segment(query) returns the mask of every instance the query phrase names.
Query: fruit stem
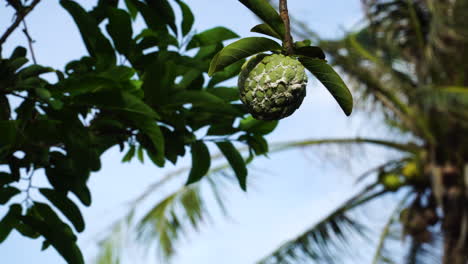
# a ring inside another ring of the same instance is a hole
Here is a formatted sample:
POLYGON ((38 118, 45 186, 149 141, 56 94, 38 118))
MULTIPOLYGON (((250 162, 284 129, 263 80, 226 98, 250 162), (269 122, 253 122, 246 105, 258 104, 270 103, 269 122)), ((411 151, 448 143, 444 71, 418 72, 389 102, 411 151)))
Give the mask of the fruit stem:
POLYGON ((287 54, 288 55, 292 55, 293 53, 293 40, 291 34, 290 26, 290 22, 287 5, 287 0, 280 0, 279 5, 280 15, 284 23, 285 27, 285 34, 283 43, 283 47, 284 47, 287 54))

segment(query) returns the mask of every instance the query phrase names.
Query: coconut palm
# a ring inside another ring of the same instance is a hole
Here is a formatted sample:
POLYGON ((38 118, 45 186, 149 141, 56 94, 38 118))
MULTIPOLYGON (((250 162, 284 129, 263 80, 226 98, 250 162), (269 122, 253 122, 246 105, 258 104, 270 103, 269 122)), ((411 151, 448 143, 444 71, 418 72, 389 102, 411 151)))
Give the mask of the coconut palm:
MULTIPOLYGON (((367 172, 360 178, 369 183, 330 214, 297 237, 285 243, 259 263, 311 263, 341 263, 340 258, 344 258, 343 250, 356 251, 349 242, 357 237, 369 237, 365 223, 352 216, 356 209, 365 207, 369 203, 392 195, 395 207, 378 236, 370 235, 369 243, 375 250, 372 263, 402 263, 395 258, 401 255, 406 263, 427 263, 466 264, 468 260, 468 65, 468 21, 464 16, 468 11, 468 0, 363 0, 366 17, 363 27, 338 40, 321 40, 299 21, 295 21, 295 34, 315 39, 326 51, 331 62, 340 68, 354 88, 354 92, 374 113, 381 112, 383 124, 394 132, 390 138, 313 139, 302 141, 271 144, 270 153, 301 147, 321 145, 358 145, 373 144, 398 151, 398 158, 387 161, 367 172), (401 238, 405 238, 410 243, 401 246, 401 238)), ((208 198, 199 189, 209 187, 223 206, 220 188, 224 182, 207 177, 202 182, 179 189, 160 201, 145 215, 132 223, 121 221, 114 226, 114 230, 121 230, 133 225, 139 231, 137 237, 146 241, 156 240, 166 257, 174 253, 174 243, 188 225, 195 229, 208 212, 203 202, 208 198)), ((112 241, 123 241, 111 237, 104 241, 106 250, 102 251, 101 260, 115 260, 112 241)), ((148 189, 147 195, 178 174, 173 174, 148 189)), ((225 173, 222 166, 212 171, 212 175, 225 173)))

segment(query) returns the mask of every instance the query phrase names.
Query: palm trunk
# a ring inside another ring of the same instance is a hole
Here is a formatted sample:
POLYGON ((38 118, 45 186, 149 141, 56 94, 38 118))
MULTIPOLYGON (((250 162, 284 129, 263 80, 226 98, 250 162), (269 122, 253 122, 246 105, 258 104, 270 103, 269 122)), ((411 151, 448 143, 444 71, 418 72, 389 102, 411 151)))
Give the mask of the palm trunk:
POLYGON ((467 198, 468 190, 467 186, 468 172, 468 165, 462 170, 453 170, 446 166, 443 170, 442 176, 444 180, 444 185, 445 189, 444 194, 444 201, 443 205, 444 219, 442 226, 442 230, 444 235, 444 249, 443 264, 468 264, 468 209, 467 198))

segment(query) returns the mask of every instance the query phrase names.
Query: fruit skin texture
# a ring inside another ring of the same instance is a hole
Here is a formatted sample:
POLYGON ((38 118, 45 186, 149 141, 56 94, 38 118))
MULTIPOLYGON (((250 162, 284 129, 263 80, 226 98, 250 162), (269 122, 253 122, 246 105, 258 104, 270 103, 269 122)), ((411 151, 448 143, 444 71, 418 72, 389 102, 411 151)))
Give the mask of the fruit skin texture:
POLYGON ((292 114, 301 104, 306 94, 307 77, 304 67, 297 59, 279 54, 259 54, 250 59, 243 65, 238 81, 241 101, 245 104, 254 118, 262 120, 278 120, 292 114))

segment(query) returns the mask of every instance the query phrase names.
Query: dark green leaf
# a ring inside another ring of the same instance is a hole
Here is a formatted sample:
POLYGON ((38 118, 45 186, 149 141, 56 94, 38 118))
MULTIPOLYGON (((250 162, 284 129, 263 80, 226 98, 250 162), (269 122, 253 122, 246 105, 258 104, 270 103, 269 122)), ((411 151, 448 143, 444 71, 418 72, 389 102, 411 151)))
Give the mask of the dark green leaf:
POLYGON ((173 10, 171 6, 167 0, 147 0, 146 2, 151 9, 153 13, 157 18, 161 20, 162 23, 169 26, 169 27, 176 36, 177 34, 177 27, 175 21, 175 16, 173 10))
POLYGON ((107 30, 109 34, 112 37, 116 50, 122 54, 129 54, 131 44, 133 40, 132 39, 133 32, 132 29, 131 19, 128 13, 123 10, 114 8, 109 8, 109 23, 107 26, 107 30))
POLYGON ((133 4, 131 0, 125 0, 125 4, 130 15, 133 21, 137 16, 138 12, 138 11, 134 4, 133 4))
POLYGON ((275 50, 280 50, 281 46, 276 42, 270 39, 261 37, 250 37, 241 39, 227 46, 215 55, 210 64, 210 68, 208 73, 211 77, 215 73, 222 70, 226 67, 240 60, 261 52, 275 50))
POLYGON ((236 133, 239 130, 235 128, 234 128, 231 123, 222 123, 218 124, 215 124, 211 125, 207 133, 207 135, 221 135, 223 136, 236 133))
POLYGON ((352 95, 344 82, 338 74, 334 70, 331 66, 327 64, 325 60, 306 58, 299 58, 300 62, 325 86, 335 99, 338 103, 346 115, 350 115, 352 111, 353 105, 353 100, 352 95))
POLYGON ((207 147, 203 141, 195 141, 191 146, 192 161, 192 165, 188 179, 186 184, 190 184, 199 181, 202 177, 206 175, 210 167, 211 161, 210 154, 207 147))
POLYGON ((164 157, 165 150, 164 137, 162 133, 160 128, 155 121, 149 120, 143 121, 137 121, 137 125, 140 130, 149 138, 153 148, 150 148, 148 154, 152 161, 157 165, 162 167, 165 162, 165 155, 164 157))
POLYGON ((168 104, 181 105, 188 103, 193 105, 202 107, 215 112, 237 115, 242 114, 238 109, 224 101, 224 100, 208 92, 204 91, 182 91, 172 96, 171 100, 168 104))
POLYGON ((21 192, 16 188, 11 187, 7 187, 5 188, 0 188, 0 205, 6 204, 11 198, 21 192))
POLYGON ((75 203, 71 200, 63 193, 59 193, 52 189, 46 189, 42 188, 38 190, 43 195, 55 206, 68 218, 78 232, 82 232, 84 230, 85 226, 84 220, 79 209, 75 203))
POLYGON ((175 79, 176 75, 176 64, 172 61, 164 61, 165 59, 161 57, 151 64, 151 65, 147 70, 143 78, 144 80, 142 87, 145 93, 145 101, 149 103, 152 106, 157 107, 167 102, 170 91, 175 79))
POLYGON ((76 244, 76 238, 69 226, 62 222, 55 212, 46 204, 35 202, 33 208, 33 210, 37 212, 37 216, 31 216, 27 215, 22 218, 23 222, 39 232, 57 251, 69 264, 84 264, 84 260, 80 250, 76 244))
POLYGON ((186 48, 188 50, 199 47, 208 46, 216 44, 222 41, 240 37, 237 34, 230 30, 226 28, 222 27, 216 27, 211 29, 210 29, 195 35, 194 35, 192 39, 188 44, 186 48))
POLYGON ((270 36, 278 39, 281 40, 284 38, 282 37, 272 29, 269 25, 265 24, 260 24, 258 25, 257 25, 251 29, 251 32, 254 32, 270 36))
POLYGON ((50 243, 48 240, 44 240, 41 247, 41 251, 43 251, 47 249, 51 244, 50 243))
POLYGON ((260 18, 274 30, 277 34, 277 35, 281 36, 281 40, 285 35, 285 27, 283 21, 277 11, 271 6, 267 0, 238 0, 248 8, 260 18))
POLYGON ((263 136, 255 135, 256 136, 248 137, 247 139, 247 143, 254 151, 256 156, 257 155, 262 155, 268 153, 268 144, 264 137, 263 136))
POLYGON ((15 226, 15 223, 19 221, 19 219, 18 219, 21 214, 22 208, 21 210, 21 205, 17 204, 12 204, 9 209, 7 213, 0 222, 0 243, 2 243, 8 236, 12 230, 15 226))
POLYGON ((16 181, 15 177, 9 173, 4 172, 0 172, 0 188, 5 185, 13 182, 16 181))
POLYGON ((320 47, 312 46, 306 46, 304 47, 296 48, 294 53, 298 55, 299 55, 311 58, 316 58, 324 60, 325 59, 325 55, 323 51, 320 47))
POLYGON ((110 65, 114 65, 116 63, 116 59, 113 47, 110 43, 101 32, 99 28, 95 19, 89 14, 77 3, 73 1, 67 0, 61 0, 60 3, 72 16, 80 32, 86 47, 91 56, 97 58, 97 68, 102 69, 106 68, 110 65))
POLYGON ((249 116, 246 118, 241 120, 240 122, 239 129, 249 132, 257 134, 265 135, 270 133, 275 129, 278 124, 278 121, 268 121, 258 120, 252 117, 253 116, 249 116))
POLYGON ((217 142, 216 144, 228 161, 230 165, 233 169, 239 182, 241 188, 245 191, 246 191, 247 185, 246 187, 246 182, 247 174, 248 174, 245 162, 238 150, 237 150, 231 142, 217 142))
POLYGON ((17 46, 12 53, 9 59, 12 60, 23 57, 26 57, 27 52, 26 48, 25 48, 21 46, 17 46))
POLYGON ((179 5, 181 9, 183 18, 182 23, 182 32, 183 36, 187 35, 190 31, 192 27, 194 22, 194 18, 193 14, 190 9, 183 1, 179 0, 177 0, 177 2, 179 5))
POLYGON ((222 99, 227 102, 230 102, 239 100, 239 91, 237 87, 232 88, 226 87, 213 87, 215 88, 210 88, 206 90, 208 92, 222 99))
POLYGON ((142 146, 141 145, 138 147, 137 154, 138 160, 142 163, 144 163, 144 154, 142 146))
POLYGON ((214 74, 208 84, 208 87, 212 87, 219 83, 232 78, 238 75, 240 71, 243 64, 244 64, 245 60, 240 60, 240 61, 228 66, 222 71, 220 71, 214 74))
POLYGON ((9 69, 10 67, 12 71, 15 71, 20 68, 28 62, 28 59, 24 57, 20 57, 13 60, 9 63, 9 69))

